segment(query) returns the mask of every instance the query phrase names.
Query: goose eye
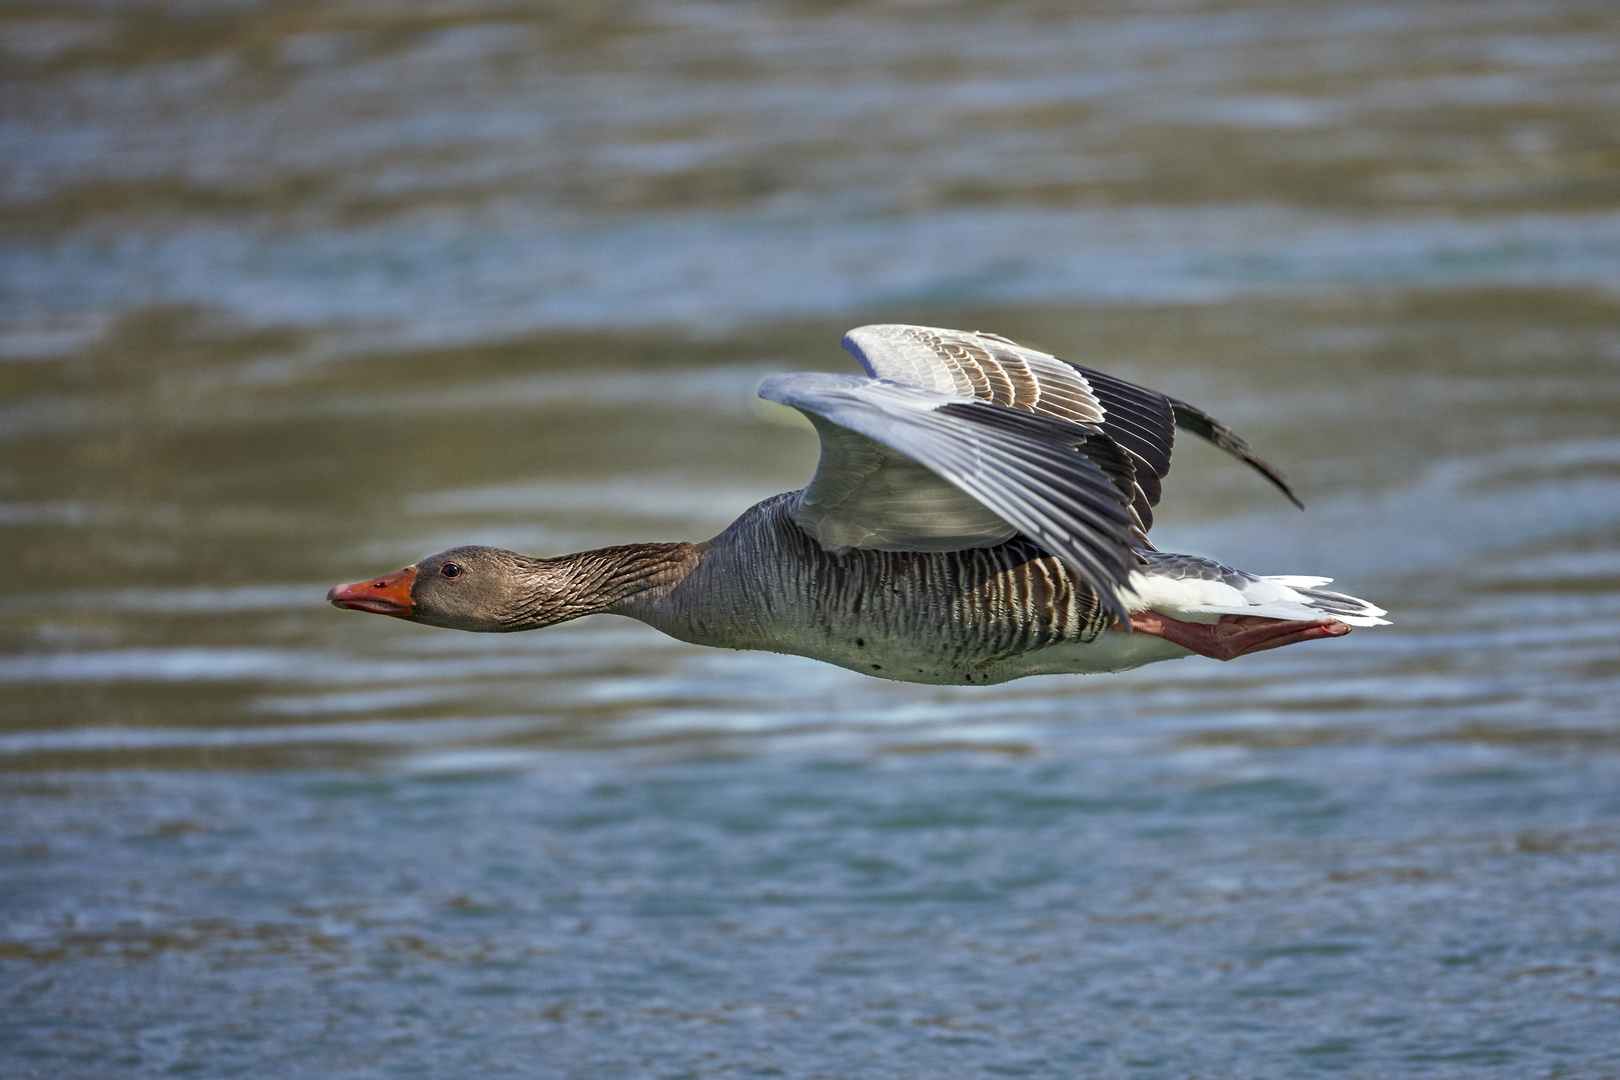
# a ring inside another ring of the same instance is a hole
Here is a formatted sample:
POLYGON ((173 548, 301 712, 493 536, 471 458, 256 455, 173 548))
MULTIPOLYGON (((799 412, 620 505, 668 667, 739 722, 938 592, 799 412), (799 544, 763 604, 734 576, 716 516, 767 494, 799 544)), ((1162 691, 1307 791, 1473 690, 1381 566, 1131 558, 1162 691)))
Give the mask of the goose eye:
POLYGON ((455 578, 461 576, 462 568, 457 564, 448 562, 441 565, 439 572, 443 576, 450 578, 455 578))

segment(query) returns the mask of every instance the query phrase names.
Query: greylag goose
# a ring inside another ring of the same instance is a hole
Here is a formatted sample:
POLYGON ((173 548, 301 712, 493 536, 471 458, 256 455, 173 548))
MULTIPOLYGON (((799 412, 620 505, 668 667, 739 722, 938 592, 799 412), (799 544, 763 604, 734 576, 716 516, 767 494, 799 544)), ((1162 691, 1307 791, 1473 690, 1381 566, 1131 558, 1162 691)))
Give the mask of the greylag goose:
POLYGON ((1147 537, 1178 427, 1202 437, 1251 466, 1298 505, 1282 476, 1228 428, 1195 406, 992 335, 907 325, 869 325, 842 339, 869 376, 795 372, 767 379, 758 393, 806 415, 820 436, 821 458, 808 487, 763 500, 706 543, 643 543, 541 559, 481 546, 452 547, 392 574, 332 589, 332 604, 436 626, 487 632, 525 631, 604 611, 633 617, 685 642, 802 655, 882 678, 933 684, 988 684, 1034 674, 1118 671, 1192 654, 1224 659, 1384 623, 1382 608, 1323 588, 1327 578, 1257 576, 1204 558, 1159 552, 1147 537))

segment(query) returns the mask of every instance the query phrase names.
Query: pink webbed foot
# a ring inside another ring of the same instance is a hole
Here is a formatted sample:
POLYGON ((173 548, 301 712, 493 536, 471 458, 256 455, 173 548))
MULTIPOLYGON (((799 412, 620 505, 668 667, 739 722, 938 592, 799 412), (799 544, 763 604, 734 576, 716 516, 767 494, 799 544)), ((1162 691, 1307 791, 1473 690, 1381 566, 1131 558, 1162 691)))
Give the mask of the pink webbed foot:
POLYGON ((1183 622, 1153 611, 1132 613, 1130 621, 1132 630, 1161 637, 1200 655, 1224 661, 1246 654, 1280 647, 1302 641, 1341 636, 1350 632, 1351 626, 1333 619, 1293 621, 1256 616, 1223 615, 1215 625, 1183 622))

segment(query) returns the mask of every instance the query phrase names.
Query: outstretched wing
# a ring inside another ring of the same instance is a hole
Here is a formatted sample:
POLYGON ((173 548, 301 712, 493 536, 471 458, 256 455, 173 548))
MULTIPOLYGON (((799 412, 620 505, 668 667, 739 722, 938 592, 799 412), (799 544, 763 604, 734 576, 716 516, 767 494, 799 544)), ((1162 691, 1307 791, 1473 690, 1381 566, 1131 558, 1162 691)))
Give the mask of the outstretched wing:
POLYGON ((873 377, 982 400, 1099 429, 1130 455, 1135 481, 1130 503, 1139 542, 1146 546, 1154 507, 1161 497, 1161 479, 1168 473, 1177 426, 1192 431, 1249 464, 1299 506, 1281 473, 1257 456, 1232 430, 1200 410, 1163 394, 1019 345, 997 335, 899 324, 875 324, 851 330, 841 342, 873 377))
POLYGON ((1104 607, 1124 619, 1126 610, 1119 594, 1134 563, 1129 501, 1135 489, 1133 464, 1118 443, 1094 428, 960 394, 851 376, 799 373, 773 377, 760 386, 760 396, 797 408, 811 419, 822 439, 822 455, 813 481, 800 495, 794 520, 827 548, 862 547, 895 550, 948 550, 987 546, 1023 533, 1063 560, 1095 591, 1104 607))

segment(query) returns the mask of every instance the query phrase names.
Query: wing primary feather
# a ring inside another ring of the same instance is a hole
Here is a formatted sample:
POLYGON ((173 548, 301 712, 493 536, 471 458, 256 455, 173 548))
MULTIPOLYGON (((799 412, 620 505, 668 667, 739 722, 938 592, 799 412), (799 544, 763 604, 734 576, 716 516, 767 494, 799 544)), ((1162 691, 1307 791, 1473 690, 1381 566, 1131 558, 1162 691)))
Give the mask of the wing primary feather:
POLYGON ((1129 449, 1138 454, 1160 477, 1169 470, 1174 438, 1174 424, 1168 399, 1160 393, 1080 365, 1071 364, 1087 381, 1106 410, 1105 429, 1129 449))
POLYGON ((1076 447, 1089 458, 1098 464, 1128 503, 1135 498, 1140 474, 1136 466, 1136 455, 1131 454, 1109 435, 1099 433, 1086 436, 1076 447))
POLYGON ((1258 456, 1245 441, 1227 426, 1202 410, 1176 399, 1169 398, 1176 425, 1205 439, 1221 449, 1243 461, 1262 475, 1297 507, 1303 510, 1303 504, 1291 489, 1280 471, 1258 456))
POLYGON ((992 466, 999 483, 983 483, 984 477, 958 477, 944 474, 955 483, 964 478, 963 489, 1074 567, 1112 613, 1123 620, 1128 616, 1117 588, 1135 563, 1129 549, 1130 519, 1118 490, 1095 462, 1072 450, 1060 458, 1054 455, 1055 447, 1009 434, 1005 443, 978 448, 983 461, 992 466))
POLYGON ((989 406, 982 402, 944 404, 937 411, 946 415, 959 415, 983 426, 1024 434, 1032 427, 1031 420, 1044 421, 1043 433, 1057 443, 1069 445, 1097 464, 1126 500, 1133 498, 1137 481, 1137 471, 1130 454, 1114 439, 1106 434, 1062 421, 1051 421, 1037 414, 989 406))
POLYGON ((876 324, 852 329, 841 342, 872 376, 953 395, 966 396, 1104 431, 1131 456, 1136 487, 1131 501, 1144 529, 1152 524, 1152 510, 1162 495, 1161 479, 1169 470, 1177 427, 1192 431, 1256 469, 1296 506, 1302 505, 1278 470, 1259 457, 1231 429, 1196 407, 1108 374, 1021 345, 998 334, 896 324, 876 324))

